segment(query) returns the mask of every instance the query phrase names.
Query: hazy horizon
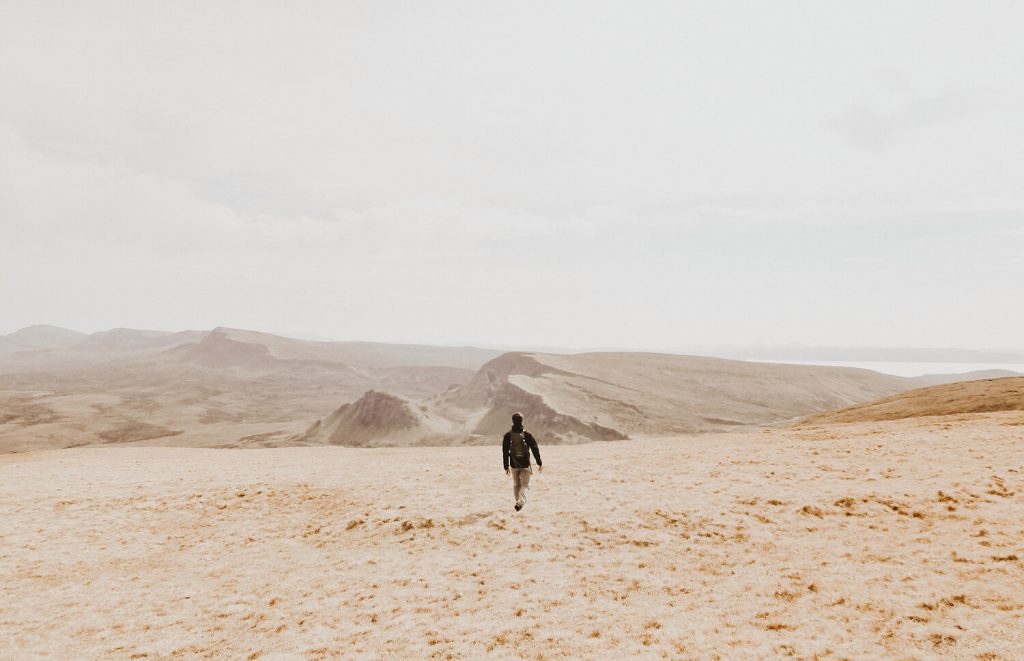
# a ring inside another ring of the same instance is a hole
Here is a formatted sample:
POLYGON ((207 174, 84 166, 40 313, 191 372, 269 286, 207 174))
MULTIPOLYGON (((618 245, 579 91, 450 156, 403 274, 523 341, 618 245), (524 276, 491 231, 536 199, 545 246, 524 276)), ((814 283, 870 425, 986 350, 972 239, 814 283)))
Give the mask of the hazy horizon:
MULTIPOLYGON (((573 353, 609 351, 662 352, 677 354, 690 353, 701 355, 730 357, 729 352, 751 352, 758 349, 771 350, 844 350, 855 351, 888 350, 960 351, 983 353, 1024 353, 1024 348, 1011 346, 1005 347, 960 347, 919 345, 909 346, 857 345, 838 346, 832 345, 811 345, 799 343, 770 344, 762 343, 646 347, 628 346, 567 346, 524 344, 518 345, 468 341, 460 342, 418 342, 414 341, 401 344, 446 347, 470 347, 493 350, 514 351, 568 352, 573 353)), ((172 329, 140 328, 122 326, 89 330, 41 323, 21 326, 10 332, 4 332, 0 328, 0 338, 36 327, 49 327, 81 333, 88 335, 118 330, 171 333, 190 332, 207 332, 220 328, 257 332, 287 338, 314 342, 343 343, 371 343, 390 344, 371 338, 333 338, 310 332, 289 333, 268 329, 251 328, 245 329, 227 326, 222 324, 211 328, 176 328, 172 329)), ((841 359, 850 362, 896 362, 924 364, 932 361, 905 361, 841 359)), ((826 359, 804 361, 808 364, 831 364, 826 359)), ((769 359, 756 357, 735 359, 763 362, 769 359)))
POLYGON ((660 348, 715 345, 924 346, 1019 350, 1024 331, 1024 66, 1024 5, 1012 2, 801 3, 555 3, 390 5, 364 2, 291 4, 42 3, 10 1, 0 10, 0 334, 39 322, 88 331, 120 327, 167 329, 230 327, 366 341, 454 345, 660 348))

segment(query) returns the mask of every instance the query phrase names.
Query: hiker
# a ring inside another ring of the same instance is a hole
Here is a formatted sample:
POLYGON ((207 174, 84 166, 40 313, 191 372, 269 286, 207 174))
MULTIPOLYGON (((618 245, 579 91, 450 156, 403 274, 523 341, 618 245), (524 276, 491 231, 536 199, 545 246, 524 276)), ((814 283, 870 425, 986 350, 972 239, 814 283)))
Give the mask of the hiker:
POLYGON ((537 463, 538 469, 542 473, 542 463, 537 443, 532 434, 524 429, 522 415, 517 412, 512 415, 512 429, 503 436, 503 463, 506 474, 511 476, 513 480, 513 490, 515 501, 514 509, 519 512, 525 504, 532 469, 529 455, 531 451, 537 463))

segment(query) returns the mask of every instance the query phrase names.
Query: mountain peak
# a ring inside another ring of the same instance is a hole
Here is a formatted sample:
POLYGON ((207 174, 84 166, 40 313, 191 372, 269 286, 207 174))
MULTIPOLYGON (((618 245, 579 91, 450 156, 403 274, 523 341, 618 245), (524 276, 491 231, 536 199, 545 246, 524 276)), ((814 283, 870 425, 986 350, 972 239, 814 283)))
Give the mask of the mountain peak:
POLYGON ((23 328, 3 337, 8 341, 27 348, 51 348, 71 346, 83 340, 89 335, 78 331, 50 325, 38 324, 23 328))

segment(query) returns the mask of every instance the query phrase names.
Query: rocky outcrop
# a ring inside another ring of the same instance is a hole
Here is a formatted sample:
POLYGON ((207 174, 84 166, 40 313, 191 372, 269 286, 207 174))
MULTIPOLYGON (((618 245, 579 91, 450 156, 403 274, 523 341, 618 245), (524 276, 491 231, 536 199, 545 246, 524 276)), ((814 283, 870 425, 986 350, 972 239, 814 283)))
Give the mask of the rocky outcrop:
POLYGON ((473 409, 490 405, 501 396, 500 390, 509 383, 509 378, 513 375, 519 375, 535 379, 545 374, 571 374, 543 364, 527 353, 511 352, 502 355, 484 364, 470 381, 459 389, 455 402, 459 406, 466 409, 473 409))
POLYGON ((199 342, 182 345, 169 350, 167 354, 175 357, 182 361, 209 368, 267 369, 278 362, 266 345, 238 341, 230 339, 225 331, 216 329, 209 333, 199 342))
POLYGON ((422 416, 415 411, 411 402, 404 398, 390 393, 371 390, 366 393, 356 402, 345 404, 326 417, 317 421, 303 434, 296 439, 305 443, 356 446, 366 446, 392 444, 417 440, 419 436, 427 434, 429 430, 422 416))
POLYGON ((486 412, 479 420, 472 432, 477 435, 495 435, 503 433, 508 430, 512 413, 519 412, 523 414, 529 428, 545 438, 547 442, 578 442, 608 440, 624 440, 629 437, 620 431, 582 420, 559 412, 547 404, 541 396, 527 391, 509 382, 496 384, 491 390, 486 412))
POLYGON ((417 402, 389 393, 371 390, 354 403, 344 405, 328 416, 314 423, 297 441, 314 444, 337 444, 351 446, 438 444, 476 444, 484 442, 496 443, 509 427, 512 412, 519 411, 525 416, 529 428, 547 443, 573 443, 603 440, 622 440, 629 437, 620 431, 559 412, 541 396, 513 383, 512 378, 537 378, 544 375, 569 373, 543 365, 528 354, 510 353, 486 363, 466 385, 452 387, 437 396, 417 402))

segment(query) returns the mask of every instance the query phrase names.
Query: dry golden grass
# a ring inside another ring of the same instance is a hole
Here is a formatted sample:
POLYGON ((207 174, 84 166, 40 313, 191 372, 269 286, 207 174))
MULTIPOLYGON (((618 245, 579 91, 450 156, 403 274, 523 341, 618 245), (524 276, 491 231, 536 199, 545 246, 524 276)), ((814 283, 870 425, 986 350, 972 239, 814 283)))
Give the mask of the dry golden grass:
POLYGON ((1003 411, 1024 411, 1024 377, 1007 377, 995 379, 965 381, 920 388, 875 401, 810 416, 801 423, 806 425, 893 420, 915 417, 936 416, 1003 411))
POLYGON ((740 433, 542 448, 547 470, 535 478, 526 510, 515 514, 497 448, 464 448, 211 450, 174 448, 94 448, 0 456, 0 656, 7 658, 529 658, 955 658, 1024 659, 1024 456, 1019 413, 740 433))

